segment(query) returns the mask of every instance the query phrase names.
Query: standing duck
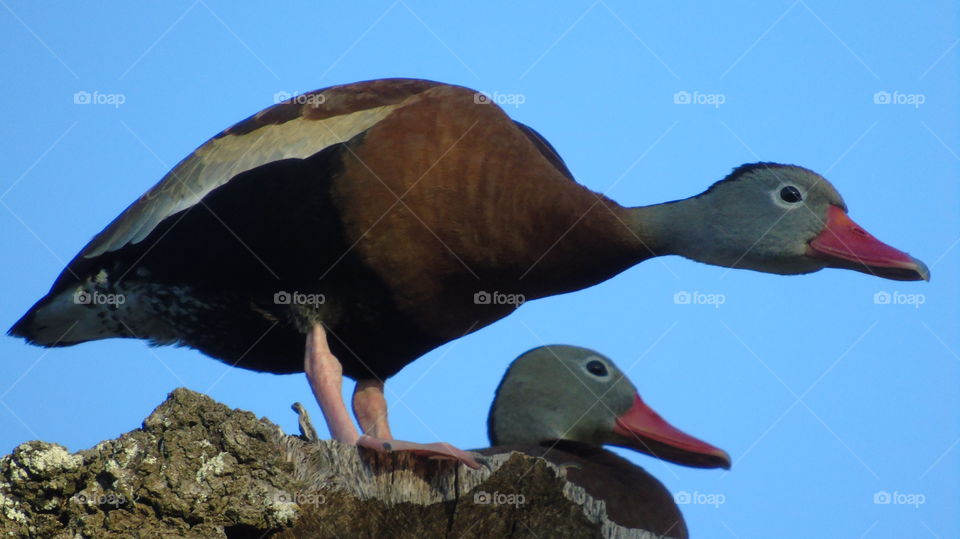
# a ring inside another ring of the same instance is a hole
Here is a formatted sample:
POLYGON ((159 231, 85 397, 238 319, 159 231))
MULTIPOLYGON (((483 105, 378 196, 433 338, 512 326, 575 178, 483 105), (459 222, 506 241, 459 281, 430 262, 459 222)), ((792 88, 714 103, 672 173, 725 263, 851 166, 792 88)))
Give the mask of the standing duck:
POLYGON ((825 267, 843 267, 897 280, 927 279, 923 263, 878 241, 848 218, 842 198, 824 178, 802 167, 762 163, 741 166, 697 197, 653 206, 627 208, 578 184, 547 140, 471 89, 424 80, 388 79, 337 86, 305 94, 268 108, 218 134, 188 156, 96 236, 66 267, 50 289, 9 331, 41 346, 65 346, 103 338, 124 337, 192 347, 234 366, 275 373, 305 372, 335 439, 380 450, 405 449, 450 455, 476 467, 471 457, 445 444, 417 444, 393 440, 387 422, 382 383, 405 365, 438 346, 509 315, 521 301, 591 287, 650 257, 675 254, 712 264, 783 274, 809 273, 825 267), (340 394, 343 374, 357 380, 352 405, 362 432, 356 430, 340 394))
POLYGON ((566 470, 567 479, 583 488, 596 499, 605 501, 609 518, 621 526, 643 529, 663 536, 687 538, 687 527, 672 495, 658 480, 641 468, 602 447, 607 444, 630 448, 674 463, 703 468, 730 468, 730 459, 726 452, 686 434, 671 426, 643 402, 632 384, 610 359, 592 350, 574 346, 550 345, 529 350, 512 363, 497 390, 488 419, 488 436, 493 447, 479 451, 486 455, 516 451, 543 458, 566 470))

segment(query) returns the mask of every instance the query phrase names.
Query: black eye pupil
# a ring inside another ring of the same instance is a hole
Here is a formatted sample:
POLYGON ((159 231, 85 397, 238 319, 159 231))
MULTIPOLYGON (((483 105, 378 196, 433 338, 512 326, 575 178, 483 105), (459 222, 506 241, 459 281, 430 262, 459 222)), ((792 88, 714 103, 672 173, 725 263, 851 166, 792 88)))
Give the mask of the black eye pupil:
POLYGON ((591 360, 586 366, 588 372, 597 376, 605 376, 608 372, 606 366, 601 362, 597 360, 591 360))
POLYGON ((789 203, 793 203, 800 202, 802 198, 800 191, 796 187, 792 186, 788 186, 783 188, 780 192, 780 196, 782 200, 789 203))

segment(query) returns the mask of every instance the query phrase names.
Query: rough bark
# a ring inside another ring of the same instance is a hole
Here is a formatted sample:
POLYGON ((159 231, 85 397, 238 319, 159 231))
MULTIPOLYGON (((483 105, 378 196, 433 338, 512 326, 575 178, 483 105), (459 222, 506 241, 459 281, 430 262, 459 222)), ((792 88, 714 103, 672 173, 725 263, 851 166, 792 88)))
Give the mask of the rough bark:
POLYGON ((421 537, 654 537, 645 531, 624 528, 606 519, 605 505, 564 479, 564 472, 543 460, 515 453, 489 457, 488 468, 472 470, 448 461, 434 461, 403 454, 378 454, 331 441, 310 441, 283 433, 277 426, 246 411, 232 410, 202 394, 179 388, 143 422, 143 427, 73 455, 60 445, 38 441, 26 442, 0 460, 0 532, 3 536, 78 537, 421 537))

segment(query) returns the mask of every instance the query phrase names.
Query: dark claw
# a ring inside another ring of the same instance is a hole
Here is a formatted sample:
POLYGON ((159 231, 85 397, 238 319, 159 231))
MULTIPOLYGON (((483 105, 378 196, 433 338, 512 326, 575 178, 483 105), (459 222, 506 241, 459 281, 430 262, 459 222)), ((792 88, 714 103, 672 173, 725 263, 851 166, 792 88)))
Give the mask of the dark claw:
POLYGON ((486 457, 476 453, 473 453, 473 456, 477 463, 491 471, 492 471, 492 466, 489 459, 486 457))

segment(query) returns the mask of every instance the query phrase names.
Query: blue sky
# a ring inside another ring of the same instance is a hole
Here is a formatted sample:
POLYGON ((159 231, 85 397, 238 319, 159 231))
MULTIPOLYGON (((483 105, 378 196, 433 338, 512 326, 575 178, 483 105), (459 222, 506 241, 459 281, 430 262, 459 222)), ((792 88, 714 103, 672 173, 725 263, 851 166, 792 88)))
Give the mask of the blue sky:
MULTIPOLYGON (((580 182, 630 206, 694 196, 740 163, 766 160, 800 164, 824 174, 843 193, 852 218, 882 240, 924 260, 932 269, 931 283, 900 283, 835 269, 792 278, 712 267, 673 257, 648 261, 592 289, 528 303, 499 323, 441 347, 410 365, 387 384, 393 434, 414 441, 444 440, 465 448, 487 446, 485 420, 495 387, 509 362, 525 350, 548 342, 597 348, 627 370, 646 401, 677 426, 729 451, 734 463, 730 472, 688 469, 625 452, 673 490, 699 502, 681 506, 692 532, 699 537, 960 537, 960 384, 958 267, 960 252, 957 5, 944 1, 911 5, 817 1, 636 4, 632 2, 463 3, 383 2, 250 4, 209 0, 50 6, 34 2, 0 1, 1 86, 0 249, 2 257, 0 325, 7 328, 48 289, 68 259, 176 162, 221 129, 273 103, 275 95, 388 76, 420 77, 460 84, 503 97, 509 115, 534 127, 554 144, 580 182), (674 304, 675 293, 723 294, 720 306, 674 304), (79 91, 100 103, 74 104, 79 91), (674 103, 677 92, 687 92, 694 103, 674 103)), ((0 337, 0 454, 38 437, 78 450, 133 429, 175 387, 186 386, 297 431, 290 403, 301 400, 320 417, 303 375, 276 376, 232 369, 197 352, 116 339, 49 351, 0 337)))

